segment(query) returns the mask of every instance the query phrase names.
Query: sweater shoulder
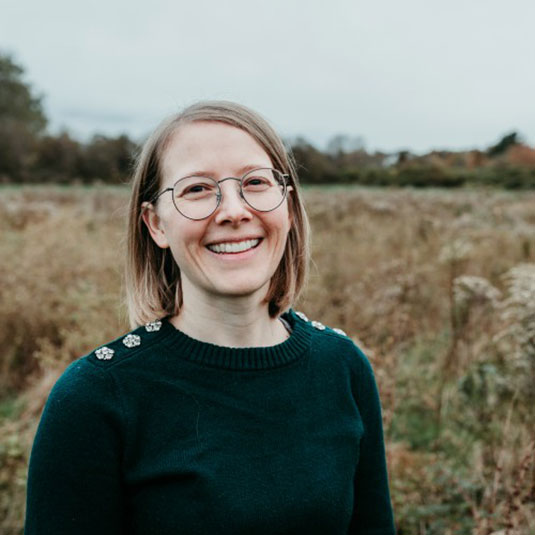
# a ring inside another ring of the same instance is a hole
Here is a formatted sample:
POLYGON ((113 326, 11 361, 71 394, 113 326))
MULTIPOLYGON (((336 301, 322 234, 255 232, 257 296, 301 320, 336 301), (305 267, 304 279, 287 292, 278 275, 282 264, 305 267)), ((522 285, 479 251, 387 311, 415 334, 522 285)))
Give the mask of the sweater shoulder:
POLYGON ((163 320, 158 320, 138 327, 121 335, 114 339, 96 348, 92 351, 80 358, 79 361, 85 361, 91 364, 93 367, 109 369, 123 362, 126 362, 149 351, 164 338, 169 334, 169 330, 165 329, 163 320))
POLYGON ((351 345, 361 351, 355 343, 341 328, 327 326, 319 320, 309 319, 306 314, 300 311, 293 311, 292 309, 291 313, 295 320, 305 324, 311 332, 312 336, 316 338, 316 341, 323 341, 334 344, 351 345))
POLYGON ((335 353, 348 361, 351 366, 359 370, 371 371, 371 364, 365 352, 361 347, 360 342, 354 340, 340 328, 327 326, 318 320, 309 319, 303 312, 297 311, 292 312, 297 321, 304 323, 311 332, 313 342, 313 346, 320 348, 328 352, 335 353))
POLYGON ((321 321, 309 319, 307 315, 303 312, 299 311, 293 311, 292 309, 291 313, 293 317, 312 328, 315 332, 316 335, 320 333, 328 336, 333 335, 337 337, 347 338, 349 340, 346 333, 342 329, 334 327, 325 326, 321 321))
POLYGON ((69 433, 86 433, 82 430, 96 423, 104 416, 120 421, 122 417, 122 406, 111 375, 104 369, 94 365, 90 358, 86 355, 70 363, 55 382, 47 398, 41 419, 39 424, 40 434, 58 438, 66 428, 70 429, 69 433))

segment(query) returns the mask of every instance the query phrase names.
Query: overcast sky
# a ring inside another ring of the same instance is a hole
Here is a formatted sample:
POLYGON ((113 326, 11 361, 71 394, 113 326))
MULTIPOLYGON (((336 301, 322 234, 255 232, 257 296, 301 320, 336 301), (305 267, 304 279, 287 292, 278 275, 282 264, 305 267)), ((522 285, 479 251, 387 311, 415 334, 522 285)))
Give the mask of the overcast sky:
POLYGON ((231 99, 250 106, 266 116, 284 137, 303 136, 320 148, 336 133, 363 137, 368 150, 394 151, 407 148, 420 153, 434 148, 485 148, 512 130, 518 130, 530 145, 535 143, 535 0, 366 0, 269 0, 210 0, 171 1, 95 0, 80 3, 70 0, 0 0, 0 50, 11 53, 26 70, 28 79, 43 96, 52 131, 64 128, 83 139, 97 132, 113 135, 124 132, 140 140, 165 116, 198 99, 231 99))

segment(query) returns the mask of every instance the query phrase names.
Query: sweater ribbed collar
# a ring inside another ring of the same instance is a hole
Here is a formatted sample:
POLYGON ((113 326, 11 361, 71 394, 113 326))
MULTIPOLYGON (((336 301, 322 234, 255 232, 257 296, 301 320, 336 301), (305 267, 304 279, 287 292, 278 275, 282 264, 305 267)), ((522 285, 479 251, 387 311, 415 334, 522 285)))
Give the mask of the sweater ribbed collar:
POLYGON ((277 345, 265 347, 253 347, 237 348, 221 346, 200 341, 191 337, 179 330, 166 317, 162 321, 161 333, 163 337, 162 343, 178 357, 202 365, 231 370, 260 370, 276 368, 287 365, 298 360, 310 346, 310 330, 305 322, 298 319, 292 309, 282 315, 292 328, 289 338, 277 345))

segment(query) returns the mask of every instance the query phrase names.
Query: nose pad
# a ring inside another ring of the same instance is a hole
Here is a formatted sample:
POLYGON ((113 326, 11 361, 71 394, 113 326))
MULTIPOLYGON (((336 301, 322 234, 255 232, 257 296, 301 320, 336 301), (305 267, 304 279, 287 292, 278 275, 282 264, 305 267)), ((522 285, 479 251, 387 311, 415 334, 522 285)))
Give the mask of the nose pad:
POLYGON ((246 202, 243 196, 238 183, 237 185, 227 184, 224 192, 221 183, 220 186, 220 190, 219 205, 216 214, 216 221, 231 220, 251 219, 251 215, 249 210, 249 206, 246 202))

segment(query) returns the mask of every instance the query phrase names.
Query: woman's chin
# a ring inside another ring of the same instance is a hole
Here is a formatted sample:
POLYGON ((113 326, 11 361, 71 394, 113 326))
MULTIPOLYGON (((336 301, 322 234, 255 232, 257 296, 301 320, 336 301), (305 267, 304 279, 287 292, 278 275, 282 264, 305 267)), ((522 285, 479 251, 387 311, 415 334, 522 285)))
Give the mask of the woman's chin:
POLYGON ((214 285, 213 292, 214 296, 233 298, 257 297, 262 293, 262 297, 266 294, 269 286, 269 281, 262 281, 248 280, 242 278, 238 280, 227 281, 223 284, 218 284, 214 285))

